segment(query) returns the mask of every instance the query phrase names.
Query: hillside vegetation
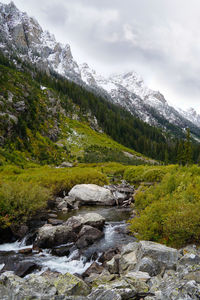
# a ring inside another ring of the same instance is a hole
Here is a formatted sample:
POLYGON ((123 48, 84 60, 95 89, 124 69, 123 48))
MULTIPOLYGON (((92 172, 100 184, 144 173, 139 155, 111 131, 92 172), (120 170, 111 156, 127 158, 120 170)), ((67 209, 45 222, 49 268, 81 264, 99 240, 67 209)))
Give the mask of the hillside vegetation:
MULTIPOLYGON (((34 67, 24 63, 15 58, 15 65, 0 53, 0 105, 1 109, 0 118, 0 155, 7 160, 16 164, 25 159, 31 160, 43 164, 58 164, 65 160, 76 160, 88 162, 94 162, 94 156, 91 155, 91 149, 97 153, 97 161, 115 161, 118 156, 121 161, 126 163, 135 164, 137 159, 134 157, 128 159, 122 152, 127 152, 127 147, 138 153, 129 152, 138 156, 142 153, 145 157, 150 157, 159 161, 172 162, 176 162, 178 155, 178 148, 180 141, 163 132, 159 129, 151 126, 134 117, 120 107, 111 103, 110 102, 78 85, 63 78, 54 73, 50 76, 35 69, 34 67), (109 149, 98 148, 103 146, 109 149), (99 153, 104 153, 100 158, 99 153), (97 150, 92 146, 97 146, 97 150), (120 150, 120 154, 115 152, 120 150), (122 144, 126 149, 121 147, 122 144)), ((194 162, 198 160, 198 155, 199 145, 194 143, 192 153, 194 162)))

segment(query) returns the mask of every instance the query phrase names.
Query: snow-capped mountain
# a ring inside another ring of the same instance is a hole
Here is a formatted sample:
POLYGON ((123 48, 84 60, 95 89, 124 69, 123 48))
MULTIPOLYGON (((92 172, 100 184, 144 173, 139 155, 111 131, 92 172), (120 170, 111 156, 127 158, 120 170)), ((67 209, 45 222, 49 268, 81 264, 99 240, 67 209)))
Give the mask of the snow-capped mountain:
POLYGON ((84 86, 105 97, 109 100, 117 104, 122 106, 134 115, 140 118, 151 125, 160 126, 168 130, 171 126, 177 126, 182 129, 189 127, 193 133, 200 137, 200 116, 194 110, 186 111, 178 110, 168 104, 164 97, 160 92, 149 89, 145 84, 141 77, 134 72, 130 72, 122 74, 116 74, 106 78, 98 74, 85 63, 78 66, 72 55, 71 50, 69 45, 63 45, 57 42, 54 36, 47 31, 43 31, 41 27, 35 19, 30 17, 25 13, 18 10, 13 2, 9 4, 0 4, 0 49, 6 53, 14 53, 24 60, 33 63, 39 68, 48 72, 51 70, 58 73, 66 78, 84 86))

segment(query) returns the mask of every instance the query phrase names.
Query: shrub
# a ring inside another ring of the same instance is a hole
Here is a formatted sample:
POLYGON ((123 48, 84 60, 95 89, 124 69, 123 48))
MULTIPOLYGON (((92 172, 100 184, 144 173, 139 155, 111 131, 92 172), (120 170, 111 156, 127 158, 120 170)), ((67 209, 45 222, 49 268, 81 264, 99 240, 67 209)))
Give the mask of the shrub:
POLYGON ((190 168, 179 168, 178 171, 166 174, 160 183, 140 191, 135 198, 135 203, 138 213, 137 217, 131 220, 130 221, 130 228, 133 233, 138 232, 138 238, 148 240, 164 243, 171 246, 180 247, 190 243, 199 243, 200 237, 200 217, 199 213, 200 205, 200 176, 196 167, 192 167, 190 168))
POLYGON ((48 189, 37 184, 30 182, 19 181, 14 183, 10 182, 3 183, 0 188, 0 225, 3 227, 9 226, 13 222, 17 223, 21 223, 25 222, 28 218, 38 210, 46 206, 47 200, 51 198, 51 193, 48 189))

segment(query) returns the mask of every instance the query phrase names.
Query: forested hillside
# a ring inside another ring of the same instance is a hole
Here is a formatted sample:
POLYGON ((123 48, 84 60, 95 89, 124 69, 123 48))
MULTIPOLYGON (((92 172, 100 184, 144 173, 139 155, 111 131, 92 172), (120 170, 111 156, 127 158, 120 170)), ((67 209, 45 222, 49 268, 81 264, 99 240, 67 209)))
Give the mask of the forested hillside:
MULTIPOLYGON (((67 143, 59 147, 59 141, 67 137, 66 132, 66 125, 70 118, 76 119, 82 124, 87 124, 98 132, 103 132, 119 143, 144 155, 160 161, 171 162, 177 162, 180 157, 180 153, 178 153, 179 145, 184 142, 171 136, 157 128, 149 125, 140 120, 118 106, 113 104, 99 96, 74 83, 67 80, 53 72, 49 74, 36 70, 33 66, 26 64, 15 58, 8 59, 1 53, 0 59, 1 115, 1 147, 7 149, 7 153, 15 151, 19 151, 42 162, 53 163, 72 158, 72 154, 67 146, 67 143)), ((192 148, 192 160, 197 162, 199 146, 198 144, 193 143, 192 148)), ((89 146, 85 144, 84 147, 89 146)))

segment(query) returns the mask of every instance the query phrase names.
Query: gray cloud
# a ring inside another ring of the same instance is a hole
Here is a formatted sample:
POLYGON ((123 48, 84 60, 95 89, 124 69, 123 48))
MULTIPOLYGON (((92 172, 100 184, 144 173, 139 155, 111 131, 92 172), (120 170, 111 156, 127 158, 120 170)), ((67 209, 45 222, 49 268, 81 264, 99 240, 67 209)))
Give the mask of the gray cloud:
MULTIPOLYGON (((54 33, 58 40, 71 45, 75 59, 81 62, 86 61, 96 70, 106 74, 114 72, 121 72, 132 69, 139 73, 152 88, 160 90, 168 100, 182 107, 194 106, 200 112, 200 85, 199 81, 200 67, 200 37, 199 33, 200 23, 200 4, 199 0, 159 0, 81 0, 15 0, 16 5, 21 9, 27 11, 29 15, 35 16, 43 27, 54 33)), ((8 4, 7 0, 0 0, 8 4)))

